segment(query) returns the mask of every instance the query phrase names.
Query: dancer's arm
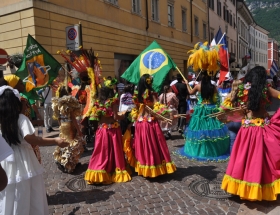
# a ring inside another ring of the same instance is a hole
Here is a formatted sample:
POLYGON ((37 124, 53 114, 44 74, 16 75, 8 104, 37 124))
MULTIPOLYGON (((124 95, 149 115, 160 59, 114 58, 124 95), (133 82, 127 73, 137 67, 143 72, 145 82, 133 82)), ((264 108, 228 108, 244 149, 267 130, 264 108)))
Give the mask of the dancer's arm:
POLYGON ((200 84, 199 86, 199 84, 197 85, 193 88, 191 88, 187 80, 185 83, 187 87, 187 89, 190 95, 194 95, 197 91, 199 91, 200 84))
POLYGON ((66 139, 62 139, 58 137, 54 138, 49 138, 39 137, 34 134, 30 135, 26 135, 24 138, 28 143, 32 145, 47 146, 57 145, 62 148, 66 147, 70 144, 64 140, 66 139))
POLYGON ((72 122, 73 122, 76 129, 80 137, 81 136, 82 138, 83 135, 81 131, 80 126, 79 126, 75 116, 74 117, 73 113, 71 113, 70 116, 72 122))
POLYGON ((269 94, 271 97, 280 99, 280 92, 276 90, 271 87, 268 87, 268 90, 269 94))
POLYGON ((114 120, 120 120, 124 119, 125 115, 125 111, 124 114, 120 115, 118 115, 118 105, 114 104, 113 107, 113 112, 114 116, 113 114, 114 120))

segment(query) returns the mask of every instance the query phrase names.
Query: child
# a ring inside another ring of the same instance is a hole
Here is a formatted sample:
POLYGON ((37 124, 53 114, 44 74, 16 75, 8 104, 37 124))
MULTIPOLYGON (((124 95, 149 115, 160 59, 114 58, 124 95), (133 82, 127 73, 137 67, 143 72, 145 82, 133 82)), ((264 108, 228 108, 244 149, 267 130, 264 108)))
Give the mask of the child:
POLYGON ((63 148, 69 144, 60 138, 44 138, 35 136, 35 130, 28 118, 21 113, 22 109, 22 105, 20 101, 20 97, 18 91, 8 86, 2 86, 0 89, 0 120, 1 132, 3 137, 13 150, 14 154, 1 162, 1 165, 6 172, 8 179, 8 185, 4 190, 0 192, 0 203, 2 211, 0 213, 4 215, 8 214, 37 215, 48 215, 48 208, 45 187, 43 177, 43 168, 37 159, 32 149, 31 145, 37 145, 44 146, 57 145, 63 148))

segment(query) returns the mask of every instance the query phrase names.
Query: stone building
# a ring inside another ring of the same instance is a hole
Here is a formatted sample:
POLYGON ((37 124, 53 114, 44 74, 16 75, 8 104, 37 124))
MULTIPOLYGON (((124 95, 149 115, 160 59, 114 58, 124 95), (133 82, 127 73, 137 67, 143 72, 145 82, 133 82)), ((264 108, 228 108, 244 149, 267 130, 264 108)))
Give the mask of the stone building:
POLYGON ((250 27, 254 22, 254 21, 253 17, 245 3, 244 0, 237 0, 237 55, 236 59, 237 59, 238 66, 242 67, 242 58, 244 58, 249 52, 250 46, 249 42, 250 42, 249 38, 250 32, 250 27))
POLYGON ((128 0, 124 1, 112 0, 90 0, 92 1, 81 0, 0 0, 0 47, 5 49, 9 54, 22 53, 25 47, 27 34, 31 35, 60 62, 64 62, 63 58, 57 54, 57 50, 66 50, 66 35, 65 28, 74 24, 82 23, 82 33, 83 47, 86 49, 92 48, 98 55, 103 67, 103 76, 109 76, 107 75, 119 77, 137 56, 155 39, 173 59, 179 68, 184 70, 187 58, 187 51, 192 48, 196 42, 201 41, 208 40, 208 16, 206 0, 193 1, 179 0, 128 0))
POLYGON ((268 51, 268 37, 269 31, 254 23, 250 26, 249 45, 249 50, 251 50, 251 57, 250 64, 250 68, 252 68, 255 66, 262 66, 265 68, 267 68, 268 60, 267 49, 268 51))
POLYGON ((235 15, 237 14, 236 9, 236 1, 234 0, 209 0, 208 2, 209 14, 209 25, 210 29, 209 34, 209 42, 211 42, 213 38, 214 38, 220 27, 223 33, 226 33, 227 44, 229 53, 231 59, 235 60, 236 50, 237 50, 236 45, 237 38, 236 23, 237 16, 235 15))

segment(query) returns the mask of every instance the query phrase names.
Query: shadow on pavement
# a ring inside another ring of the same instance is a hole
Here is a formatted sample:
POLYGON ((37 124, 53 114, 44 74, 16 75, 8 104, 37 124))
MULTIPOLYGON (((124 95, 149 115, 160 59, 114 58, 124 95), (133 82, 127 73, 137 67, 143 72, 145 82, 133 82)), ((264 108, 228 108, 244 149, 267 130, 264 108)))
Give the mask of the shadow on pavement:
MULTIPOLYGON (((264 214, 268 214, 272 211, 277 207, 280 205, 280 201, 279 197, 276 201, 255 201, 241 200, 239 196, 234 196, 228 199, 232 201, 233 201, 239 204, 242 204, 247 208, 253 211, 253 210, 264 213, 264 214)), ((275 214, 277 213, 273 213, 271 214, 275 214)), ((278 212, 277 214, 279 214, 278 212)))
POLYGON ((210 181, 216 179, 218 174, 221 172, 216 170, 214 170, 218 168, 214 166, 190 166, 186 168, 183 168, 177 167, 177 171, 171 174, 159 176, 155 178, 147 178, 150 182, 154 182, 163 183, 170 181, 183 181, 186 177, 194 175, 199 175, 204 178, 210 181))
POLYGON ((96 202, 102 201, 106 201, 110 196, 115 194, 115 192, 113 191, 107 191, 96 189, 95 189, 88 191, 72 192, 68 192, 60 191, 51 196, 47 196, 48 201, 48 205, 73 204, 76 203, 84 202, 87 204, 92 204, 96 202))
POLYGON ((80 175, 86 172, 86 171, 88 167, 88 163, 83 163, 85 164, 77 164, 75 170, 71 173, 69 174, 74 175, 80 175))
POLYGON ((77 207, 73 208, 73 210, 68 214, 71 215, 75 215, 75 214, 80 208, 81 207, 77 207))

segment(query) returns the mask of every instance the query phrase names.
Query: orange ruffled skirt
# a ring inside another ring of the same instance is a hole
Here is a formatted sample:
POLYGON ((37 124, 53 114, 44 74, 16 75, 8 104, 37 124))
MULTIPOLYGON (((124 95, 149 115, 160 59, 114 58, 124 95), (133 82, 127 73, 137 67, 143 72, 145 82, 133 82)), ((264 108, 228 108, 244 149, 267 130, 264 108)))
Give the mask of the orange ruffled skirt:
POLYGON ((241 199, 246 199, 252 201, 257 201, 265 200, 270 201, 277 200, 277 196, 280 192, 280 109, 279 109, 270 120, 270 122, 265 124, 252 126, 242 126, 236 138, 225 175, 222 182, 222 188, 227 192, 235 195, 239 195, 241 199))
POLYGON ((135 125, 135 136, 133 144, 130 138, 130 132, 127 130, 123 137, 124 146, 124 150, 126 154, 128 163, 135 168, 135 172, 145 177, 155 177, 166 174, 170 174, 176 171, 176 165, 172 162, 166 141, 159 124, 155 119, 150 122, 146 121, 136 122, 135 125))
POLYGON ((95 140, 95 148, 90 160, 89 165, 84 178, 88 184, 98 183, 109 184, 115 182, 126 182, 131 180, 130 174, 130 170, 125 160, 124 153, 122 149, 122 136, 120 127, 116 128, 104 128, 102 127, 97 130, 95 140))

